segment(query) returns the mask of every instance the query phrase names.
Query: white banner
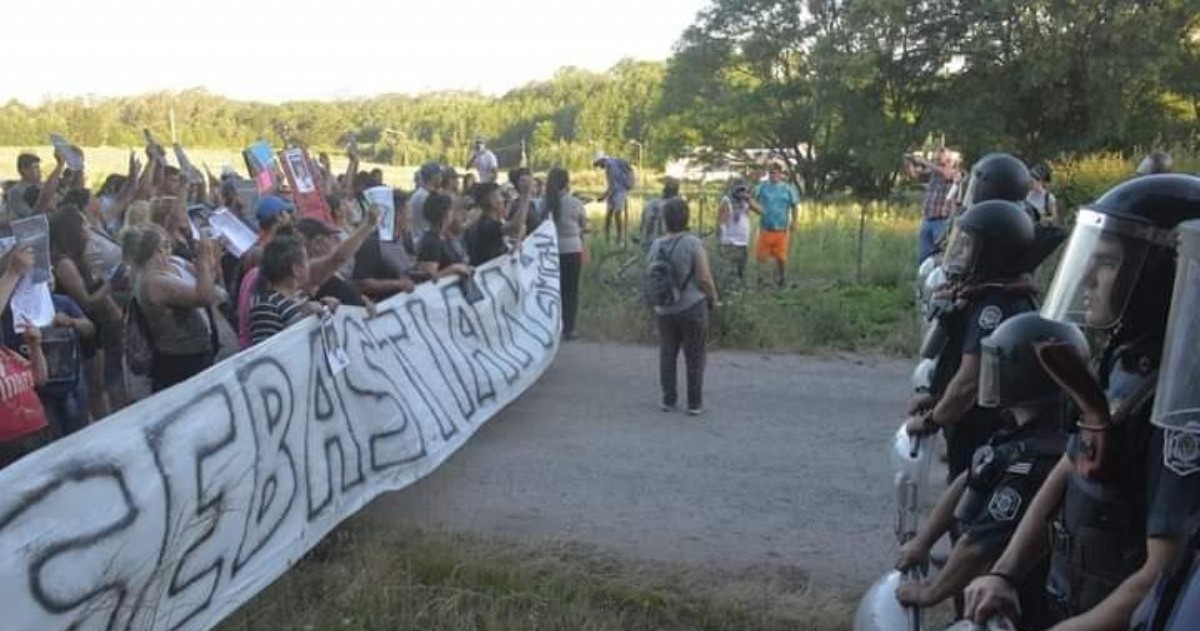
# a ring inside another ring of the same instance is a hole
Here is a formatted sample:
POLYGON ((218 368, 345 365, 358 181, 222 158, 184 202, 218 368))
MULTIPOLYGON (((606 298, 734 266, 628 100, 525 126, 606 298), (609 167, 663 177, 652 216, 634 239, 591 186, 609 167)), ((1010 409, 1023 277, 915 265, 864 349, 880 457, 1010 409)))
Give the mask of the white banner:
POLYGON ((172 389, 147 399, 0 472, 0 582, 4 605, 0 628, 7 630, 207 630, 274 581, 344 519, 381 493, 406 487, 434 470, 491 417, 535 382, 553 359, 558 343, 560 312, 558 252, 553 226, 548 222, 526 240, 520 257, 505 257, 478 269, 475 278, 485 298, 468 304, 459 283, 448 280, 382 303, 374 317, 346 307, 333 318, 334 331, 351 365, 334 375, 326 358, 321 326, 312 318, 172 389))

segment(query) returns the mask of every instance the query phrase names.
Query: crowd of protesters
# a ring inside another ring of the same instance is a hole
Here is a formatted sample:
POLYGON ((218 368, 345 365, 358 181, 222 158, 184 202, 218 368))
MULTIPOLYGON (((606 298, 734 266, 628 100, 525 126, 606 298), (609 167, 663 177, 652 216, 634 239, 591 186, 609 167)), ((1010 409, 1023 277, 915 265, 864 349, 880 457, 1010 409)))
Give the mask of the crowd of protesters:
POLYGON ((551 170, 544 189, 527 169, 515 169, 501 184, 496 160, 481 138, 467 166, 478 170, 479 180, 436 162, 421 166, 411 195, 398 187, 391 189, 395 213, 392 239, 381 238, 379 209, 366 201, 364 191, 384 184, 382 171, 362 171, 356 149, 348 151, 348 171, 335 174, 325 153, 310 166, 327 198, 330 220, 298 216, 296 200, 286 184, 275 185, 248 201, 242 192, 255 184, 227 166, 218 177, 168 163, 161 147, 149 142, 144 155, 130 154, 127 173, 108 175, 93 193, 79 148, 55 148, 53 169, 44 175, 40 156, 23 152, 16 161, 19 179, 5 183, 0 215, 0 300, 4 343, 0 356, 0 467, 55 439, 73 433, 128 405, 135 390, 161 391, 195 376, 220 360, 260 343, 307 317, 331 313, 342 305, 366 306, 446 277, 469 279, 476 267, 510 252, 548 217, 559 229, 564 291, 564 339, 573 338, 585 217, 582 203, 571 195, 569 175, 562 169, 551 170), (13 224, 40 215, 46 216, 45 245, 50 254, 49 285, 55 316, 45 327, 17 319, 11 304, 35 274, 38 244, 14 237, 13 224), (238 256, 227 239, 208 225, 208 217, 226 210, 258 239, 238 256))

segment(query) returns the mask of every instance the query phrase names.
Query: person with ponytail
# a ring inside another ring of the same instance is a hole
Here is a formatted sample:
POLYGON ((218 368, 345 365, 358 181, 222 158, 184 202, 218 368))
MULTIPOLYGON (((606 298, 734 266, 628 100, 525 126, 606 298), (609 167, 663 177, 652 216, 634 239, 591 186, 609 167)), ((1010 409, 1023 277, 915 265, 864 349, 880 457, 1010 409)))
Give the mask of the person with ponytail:
POLYGON ((583 235, 587 222, 586 214, 583 202, 571 195, 569 173, 564 169, 556 167, 548 172, 544 197, 537 202, 537 215, 552 217, 557 230, 560 267, 562 306, 562 338, 567 341, 575 338, 575 326, 579 303, 579 292, 583 255, 583 235))

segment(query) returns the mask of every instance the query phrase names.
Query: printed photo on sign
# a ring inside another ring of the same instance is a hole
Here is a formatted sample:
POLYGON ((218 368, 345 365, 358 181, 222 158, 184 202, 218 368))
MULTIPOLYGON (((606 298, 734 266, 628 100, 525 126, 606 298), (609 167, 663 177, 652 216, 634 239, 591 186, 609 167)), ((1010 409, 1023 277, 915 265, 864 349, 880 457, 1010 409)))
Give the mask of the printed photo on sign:
POLYGON ((307 160, 303 150, 299 149, 291 149, 286 154, 288 166, 292 176, 296 189, 296 193, 305 194, 314 192, 316 188, 312 175, 308 167, 307 160))
POLYGON ((213 212, 208 218, 209 224, 217 234, 228 251, 235 256, 240 257, 250 250, 258 242, 258 235, 248 226, 223 207, 213 212))
POLYGON ((395 233, 395 219, 394 192, 392 188, 387 186, 378 186, 366 190, 363 194, 368 204, 376 210, 380 216, 379 227, 379 237, 382 242, 393 242, 395 233))

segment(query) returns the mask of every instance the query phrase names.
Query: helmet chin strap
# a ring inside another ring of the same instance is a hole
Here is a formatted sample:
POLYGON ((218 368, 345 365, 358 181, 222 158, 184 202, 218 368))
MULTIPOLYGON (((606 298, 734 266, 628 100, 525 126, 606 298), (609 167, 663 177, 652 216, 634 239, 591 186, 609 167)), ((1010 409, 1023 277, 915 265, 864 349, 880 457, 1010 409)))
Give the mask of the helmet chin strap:
POLYGON ((1066 392, 1081 410, 1081 417, 1077 424, 1080 431, 1081 453, 1074 463, 1076 471, 1085 478, 1098 481, 1112 479, 1115 457, 1111 448, 1108 434, 1113 425, 1107 397, 1101 386, 1093 376, 1085 360, 1071 344, 1056 342, 1035 344, 1035 353, 1046 372, 1066 392))

